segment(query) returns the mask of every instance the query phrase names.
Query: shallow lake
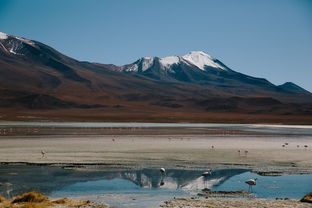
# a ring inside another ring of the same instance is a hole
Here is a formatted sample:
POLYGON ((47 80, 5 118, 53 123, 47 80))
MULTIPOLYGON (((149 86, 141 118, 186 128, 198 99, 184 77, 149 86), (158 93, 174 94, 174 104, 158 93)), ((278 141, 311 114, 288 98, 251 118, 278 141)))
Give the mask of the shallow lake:
POLYGON ((127 122, 121 123, 115 122, 111 123, 107 122, 0 122, 0 128, 28 127, 44 128, 48 127, 63 128, 194 128, 217 128, 248 131, 254 132, 258 132, 274 134, 305 135, 312 135, 312 125, 275 125, 253 124, 228 124, 206 123, 145 123, 127 122))
POLYGON ((114 170, 110 171, 98 169, 99 170, 79 170, 65 169, 60 167, 40 166, 14 165, 0 165, 0 194, 9 197, 28 191, 39 191, 53 198, 69 197, 103 202, 120 207, 156 207, 163 201, 171 199, 175 197, 194 196, 204 188, 208 188, 212 190, 248 190, 248 185, 243 182, 251 178, 258 178, 257 185, 253 187, 253 192, 257 198, 288 198, 299 199, 305 194, 312 191, 312 175, 291 175, 268 177, 255 174, 246 169, 226 169, 212 170, 212 175, 205 178, 201 174, 206 170, 194 170, 172 169, 166 170, 166 174, 162 175, 158 169, 124 170, 120 171, 114 170))
MULTIPOLYGON (((124 170, 114 170, 108 171, 99 166, 96 170, 85 169, 79 170, 49 166, 11 165, 4 164, 0 166, 0 195, 7 197, 11 197, 29 191, 39 191, 53 198, 68 197, 79 199, 87 199, 107 203, 121 208, 130 207, 142 208, 149 207, 157 207, 161 202, 177 197, 188 197, 195 196, 205 188, 217 191, 225 190, 223 191, 248 190, 248 186, 245 181, 252 178, 258 178, 257 185, 253 187, 253 192, 256 198, 289 198, 298 199, 307 193, 312 191, 312 175, 290 175, 270 177, 255 174, 246 169, 224 169, 212 170, 212 175, 206 178, 202 176, 204 169, 198 170, 166 169, 166 175, 162 175, 158 169, 124 170)), ((31 127, 94 128, 119 128, 123 127, 132 128, 190 128, 194 129, 209 128, 235 129, 254 132, 261 132, 274 135, 276 134, 302 136, 307 136, 307 139, 311 139, 312 131, 312 126, 290 126, 268 125, 230 124, 198 124, 176 123, 94 123, 49 122, 0 122, 0 129, 2 133, 8 132, 15 127, 31 127)))

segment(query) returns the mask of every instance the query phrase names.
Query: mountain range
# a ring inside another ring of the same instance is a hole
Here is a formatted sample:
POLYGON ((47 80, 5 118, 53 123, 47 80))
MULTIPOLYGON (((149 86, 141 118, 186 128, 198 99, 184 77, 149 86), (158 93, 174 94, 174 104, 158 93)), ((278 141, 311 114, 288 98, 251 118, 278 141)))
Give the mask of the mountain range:
POLYGON ((309 123, 312 115, 312 93, 291 82, 280 85, 275 85, 267 80, 246 75, 231 69, 219 60, 214 58, 202 51, 193 51, 183 56, 155 57, 143 57, 133 63, 121 66, 109 64, 92 63, 73 59, 42 43, 0 32, 0 118, 14 120, 26 118, 66 120, 134 121, 177 121, 210 122, 279 122, 287 121, 298 123, 309 123))

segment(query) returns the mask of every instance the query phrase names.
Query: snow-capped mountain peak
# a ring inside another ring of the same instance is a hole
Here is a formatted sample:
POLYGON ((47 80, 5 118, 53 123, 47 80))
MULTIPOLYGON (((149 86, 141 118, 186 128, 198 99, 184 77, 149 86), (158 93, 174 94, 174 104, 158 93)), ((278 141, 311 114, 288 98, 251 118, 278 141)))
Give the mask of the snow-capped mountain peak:
POLYGON ((225 68, 219 64, 215 62, 215 61, 211 56, 207 54, 202 51, 191 51, 191 52, 183 56, 182 58, 186 60, 190 63, 196 66, 202 70, 205 70, 205 66, 209 66, 210 67, 222 69, 224 70, 225 68))
POLYGON ((24 55, 24 47, 27 45, 34 47, 38 49, 38 48, 34 41, 29 40, 24 38, 11 35, 1 32, 0 33, 0 49, 2 48, 6 53, 16 55, 24 55))
POLYGON ((143 58, 142 59, 142 71, 144 71, 152 66, 154 61, 154 57, 145 57, 143 58))
POLYGON ((0 32, 0 39, 4 40, 8 38, 8 35, 6 33, 0 32))
POLYGON ((167 56, 169 57, 160 58, 160 60, 159 60, 161 64, 164 68, 168 68, 172 65, 174 64, 178 64, 180 62, 180 58, 177 56, 167 56))
POLYGON ((151 67, 153 65, 155 57, 151 57, 147 56, 148 57, 143 57, 134 63, 130 65, 131 66, 125 68, 125 71, 131 72, 135 72, 144 71, 151 67))
POLYGON ((172 68, 175 64, 176 65, 182 64, 187 65, 191 68, 195 68, 194 67, 198 68, 203 71, 210 70, 206 68, 208 67, 213 68, 220 70, 227 70, 227 68, 219 64, 214 58, 202 51, 192 51, 187 54, 183 56, 170 56, 161 58, 155 57, 144 57, 140 59, 134 63, 123 67, 123 70, 130 72, 143 72, 153 67, 153 66, 158 67, 163 70, 168 71, 173 73, 176 71, 172 68), (156 65, 154 64, 157 63, 156 65))

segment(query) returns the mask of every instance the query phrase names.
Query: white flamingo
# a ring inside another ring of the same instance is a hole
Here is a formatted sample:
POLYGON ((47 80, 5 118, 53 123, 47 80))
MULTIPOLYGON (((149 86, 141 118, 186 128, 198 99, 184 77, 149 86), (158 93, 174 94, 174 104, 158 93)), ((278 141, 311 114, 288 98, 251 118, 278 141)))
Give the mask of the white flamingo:
POLYGON ((165 168, 161 168, 159 169, 161 174, 161 175, 165 175, 166 171, 165 168))
POLYGON ((248 192, 252 192, 252 186, 255 186, 256 184, 257 178, 253 179, 250 179, 244 182, 249 185, 249 187, 248 192))
POLYGON ((164 183, 164 178, 166 174, 166 172, 165 168, 160 168, 159 170, 161 175, 160 184, 160 186, 162 186, 166 183, 164 183))
POLYGON ((209 170, 204 172, 203 171, 202 175, 204 183, 204 184, 205 189, 204 187, 205 191, 207 188, 207 180, 210 175, 211 177, 211 170, 209 170))
POLYGON ((204 177, 207 177, 211 175, 211 170, 209 170, 202 173, 203 178, 204 177))

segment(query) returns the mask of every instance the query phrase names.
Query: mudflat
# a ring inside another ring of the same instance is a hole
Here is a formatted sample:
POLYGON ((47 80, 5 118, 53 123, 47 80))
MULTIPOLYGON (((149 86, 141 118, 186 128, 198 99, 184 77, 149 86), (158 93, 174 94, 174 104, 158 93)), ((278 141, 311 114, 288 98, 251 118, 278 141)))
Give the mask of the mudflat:
POLYGON ((179 198, 181 199, 177 199, 165 202, 159 207, 166 208, 177 208, 181 207, 188 208, 198 207, 207 208, 258 208, 262 207, 279 208, 311 208, 312 204, 304 203, 294 200, 277 200, 259 199, 241 200, 243 199, 233 200, 215 200, 197 199, 193 199, 179 198))
POLYGON ((289 172, 293 173, 306 172, 311 172, 312 168, 312 139, 308 136, 290 136, 232 135, 179 135, 178 133, 174 135, 110 135, 86 136, 81 135, 59 136, 55 135, 45 136, 2 136, 0 139, 1 146, 0 151, 0 162, 11 163, 15 162, 45 164, 100 165, 111 168, 113 166, 118 168, 155 167, 161 166, 166 167, 191 167, 240 166, 249 167, 254 170, 265 174, 265 172, 289 172), (41 154, 42 149, 46 154, 41 154))

